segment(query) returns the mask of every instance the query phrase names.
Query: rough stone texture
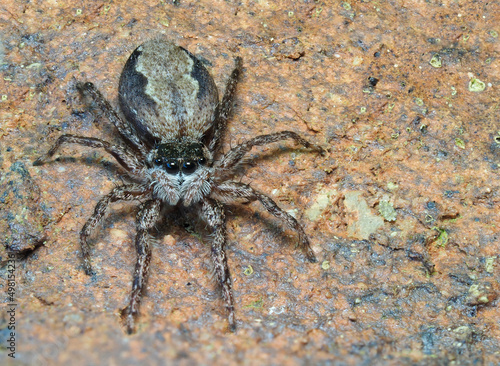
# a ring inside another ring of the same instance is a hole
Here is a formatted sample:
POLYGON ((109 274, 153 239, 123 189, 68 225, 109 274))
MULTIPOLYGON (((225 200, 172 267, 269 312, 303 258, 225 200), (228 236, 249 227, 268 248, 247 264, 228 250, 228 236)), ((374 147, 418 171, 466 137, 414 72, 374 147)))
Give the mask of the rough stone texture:
POLYGON ((22 161, 18 161, 10 165, 8 172, 3 170, 0 179, 0 230, 3 234, 2 241, 0 247, 0 264, 4 265, 10 251, 11 252, 21 255, 25 253, 30 253, 43 244, 45 237, 44 233, 45 229, 50 223, 44 206, 40 206, 40 191, 30 175, 28 170, 22 161))
MULTIPOLYGON (((500 359, 499 263, 500 149, 499 96, 500 70, 499 3, 494 1, 267 1, 239 2, 187 1, 67 2, 3 0, 0 6, 0 166, 3 179, 15 164, 24 164, 39 191, 37 215, 32 224, 46 240, 42 247, 15 264, 16 365, 177 364, 269 364, 292 365, 323 364, 475 364, 496 365, 500 359), (99 197, 121 182, 123 173, 106 153, 68 145, 57 160, 37 168, 30 164, 64 132, 113 139, 114 130, 106 120, 95 119, 84 110, 74 89, 75 80, 92 80, 116 107, 119 72, 132 49, 161 32, 204 60, 221 89, 237 55, 243 57, 245 66, 234 115, 228 131, 227 146, 261 133, 291 129, 321 144, 329 151, 323 158, 286 142, 256 150, 243 180, 268 193, 303 224, 320 262, 312 265, 293 249, 296 238, 256 204, 232 207, 228 218, 230 267, 233 275, 238 333, 227 334, 225 313, 211 277, 208 249, 199 236, 182 229, 182 222, 162 226, 153 250, 152 268, 136 335, 125 336, 118 313, 127 304, 135 255, 133 247, 135 205, 115 204, 94 238, 93 260, 99 275, 92 281, 81 269, 78 233, 99 197), (391 202, 397 217, 362 241, 348 231, 360 220, 343 202, 355 191, 375 216, 380 202, 391 202)), ((6 303, 0 315, 1 360, 14 365, 6 351, 9 318, 6 303)), ((33 201, 11 200, 10 212, 19 212, 19 204, 34 208, 33 201)))

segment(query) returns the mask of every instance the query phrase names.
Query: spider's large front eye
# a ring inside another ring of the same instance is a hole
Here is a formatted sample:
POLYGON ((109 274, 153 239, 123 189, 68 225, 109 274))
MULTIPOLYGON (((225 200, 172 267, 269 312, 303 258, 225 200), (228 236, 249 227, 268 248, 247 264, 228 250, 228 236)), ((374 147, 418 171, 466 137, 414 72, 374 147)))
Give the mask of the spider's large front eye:
POLYGON ((167 172, 173 174, 177 173, 179 170, 179 166, 177 162, 173 160, 169 161, 165 164, 165 165, 167 172))
POLYGON ((194 172, 196 170, 197 166, 196 162, 190 161, 185 161, 183 164, 182 169, 183 173, 190 174, 194 172))

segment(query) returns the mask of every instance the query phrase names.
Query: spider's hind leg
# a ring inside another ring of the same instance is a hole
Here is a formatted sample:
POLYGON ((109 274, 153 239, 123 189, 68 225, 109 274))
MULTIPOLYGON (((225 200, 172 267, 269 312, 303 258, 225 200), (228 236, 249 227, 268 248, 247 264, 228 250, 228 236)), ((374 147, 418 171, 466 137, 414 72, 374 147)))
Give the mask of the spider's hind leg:
POLYGON ((84 269, 87 275, 91 275, 94 273, 92 269, 90 253, 90 247, 88 243, 88 237, 91 235, 95 228, 104 216, 108 207, 111 202, 124 201, 128 201, 147 197, 150 193, 146 186, 135 184, 131 184, 120 186, 115 188, 98 202, 91 217, 87 220, 80 233, 80 240, 82 251, 84 269))
POLYGON ((225 248, 226 246, 226 237, 225 216, 222 204, 214 200, 208 199, 204 199, 202 206, 202 213, 206 222, 213 231, 213 240, 211 246, 211 256, 213 261, 215 277, 222 291, 222 295, 228 315, 229 330, 233 332, 236 330, 236 325, 234 311, 234 303, 232 291, 232 285, 225 248))
POLYGON ((221 148, 222 138, 226 129, 227 121, 231 113, 236 88, 242 68, 242 58, 238 56, 235 60, 235 67, 230 76, 227 82, 225 92, 220 105, 217 110, 217 116, 212 131, 211 135, 209 138, 208 148, 215 156, 221 148))
POLYGON ((139 138, 134 128, 128 123, 122 119, 103 96, 93 83, 89 82, 78 82, 76 86, 82 97, 87 98, 96 106, 117 129, 124 141, 142 154, 144 158, 147 154, 147 149, 143 142, 139 138))
POLYGON ((137 260, 133 278, 132 291, 130 297, 129 305, 122 311, 122 317, 126 326, 128 334, 134 333, 135 323, 135 319, 137 316, 143 290, 147 279, 151 257, 150 238, 149 230, 153 228, 159 218, 161 204, 159 200, 149 200, 142 205, 140 211, 137 216, 137 231, 136 240, 137 260))

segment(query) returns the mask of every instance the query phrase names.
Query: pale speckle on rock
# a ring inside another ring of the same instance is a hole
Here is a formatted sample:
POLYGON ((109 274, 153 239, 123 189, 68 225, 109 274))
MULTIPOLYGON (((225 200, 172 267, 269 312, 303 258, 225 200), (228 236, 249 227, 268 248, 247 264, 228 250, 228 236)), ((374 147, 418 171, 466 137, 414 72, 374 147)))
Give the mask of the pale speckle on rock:
POLYGON ((346 211, 349 213, 348 218, 349 223, 347 231, 349 236, 358 239, 368 239, 370 235, 383 226, 384 222, 383 218, 377 215, 374 215, 369 208, 367 202, 362 197, 362 192, 357 191, 346 193, 344 203, 346 211))
POLYGON ((333 189, 325 190, 319 193, 314 200, 314 202, 311 206, 306 212, 307 217, 312 221, 316 221, 325 210, 331 203, 331 197, 337 196, 337 191, 333 189))
POLYGON ((176 241, 176 239, 171 235, 165 235, 162 240, 162 244, 169 246, 171 246, 175 245, 176 241))

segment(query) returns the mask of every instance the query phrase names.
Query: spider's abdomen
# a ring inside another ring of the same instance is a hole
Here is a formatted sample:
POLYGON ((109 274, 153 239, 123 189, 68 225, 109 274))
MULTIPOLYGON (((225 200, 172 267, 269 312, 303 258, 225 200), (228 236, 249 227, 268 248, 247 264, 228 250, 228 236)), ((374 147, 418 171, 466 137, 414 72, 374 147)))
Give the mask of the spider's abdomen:
POLYGON ((186 137, 200 142, 206 132, 213 124, 218 103, 218 91, 212 78, 200 61, 188 51, 164 39, 160 38, 146 42, 133 51, 125 65, 120 78, 119 87, 119 98, 120 106, 126 118, 134 127, 142 141, 150 146, 167 141, 177 141, 186 137))

